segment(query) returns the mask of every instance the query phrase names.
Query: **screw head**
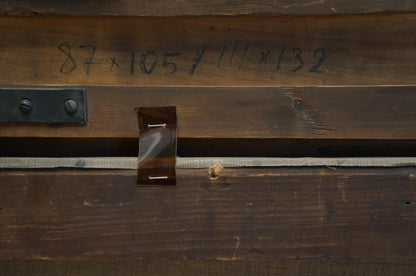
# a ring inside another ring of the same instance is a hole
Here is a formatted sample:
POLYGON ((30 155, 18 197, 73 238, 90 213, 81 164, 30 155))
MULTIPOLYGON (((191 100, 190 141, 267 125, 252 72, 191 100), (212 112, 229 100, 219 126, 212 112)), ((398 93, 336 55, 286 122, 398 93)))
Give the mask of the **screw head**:
POLYGON ((24 98, 22 99, 21 100, 19 106, 20 111, 23 113, 30 113, 32 110, 33 106, 31 100, 27 99, 28 98, 24 98))
POLYGON ((70 99, 66 101, 65 100, 64 107, 65 111, 68 115, 72 115, 76 113, 77 111, 78 106, 76 102, 74 100, 70 99))

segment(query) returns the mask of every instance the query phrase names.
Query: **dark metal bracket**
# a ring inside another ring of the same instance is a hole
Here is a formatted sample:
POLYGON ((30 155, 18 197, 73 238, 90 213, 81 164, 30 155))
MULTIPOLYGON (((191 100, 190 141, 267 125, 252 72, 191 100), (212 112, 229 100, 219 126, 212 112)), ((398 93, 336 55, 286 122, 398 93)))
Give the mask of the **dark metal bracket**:
POLYGON ((177 125, 176 106, 169 106, 165 107, 142 107, 138 108, 139 134, 138 175, 138 185, 176 185, 176 165, 177 143, 177 138, 176 131, 177 125))
POLYGON ((47 88, 43 89, 0 89, 0 123, 44 123, 53 124, 58 123, 83 124, 87 124, 87 116, 86 93, 85 89, 68 89, 47 88))

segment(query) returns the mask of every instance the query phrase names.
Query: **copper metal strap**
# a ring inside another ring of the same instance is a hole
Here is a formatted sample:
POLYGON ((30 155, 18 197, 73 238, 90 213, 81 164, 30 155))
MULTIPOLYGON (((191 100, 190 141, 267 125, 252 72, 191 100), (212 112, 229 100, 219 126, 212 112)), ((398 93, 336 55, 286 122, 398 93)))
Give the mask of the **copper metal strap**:
POLYGON ((176 152, 177 144, 176 129, 177 125, 176 106, 168 106, 166 107, 142 107, 138 108, 139 131, 139 144, 138 167, 138 185, 176 185, 176 152))

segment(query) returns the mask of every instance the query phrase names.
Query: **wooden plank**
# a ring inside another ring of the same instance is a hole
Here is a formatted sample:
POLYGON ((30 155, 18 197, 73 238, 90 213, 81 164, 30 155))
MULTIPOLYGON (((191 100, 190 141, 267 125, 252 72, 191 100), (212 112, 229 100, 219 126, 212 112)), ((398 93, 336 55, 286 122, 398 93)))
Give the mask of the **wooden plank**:
POLYGON ((350 139, 415 139, 416 135, 416 98, 415 87, 360 87, 270 88, 229 88, 213 87, 209 88, 173 87, 91 87, 87 88, 88 122, 87 126, 55 126, 4 124, 0 126, 0 137, 53 137, 70 138, 81 137, 138 138, 136 106, 161 106, 176 105, 178 117, 178 138, 261 138, 350 139))
POLYGON ((136 187, 136 171, 82 171, 56 171, 48 172, 2 171, 0 175, 0 259, 40 259, 54 260, 59 259, 144 258, 244 260, 248 259, 301 260, 416 263, 416 211, 415 168, 380 169, 234 169, 219 171, 217 177, 210 178, 207 170, 178 170, 177 186, 170 186, 136 187))
POLYGON ((351 85, 414 85, 416 68, 416 14, 386 14, 380 15, 304 16, 258 17, 190 17, 168 18, 91 17, 0 17, 0 30, 2 37, 0 44, 0 85, 68 85, 72 86, 97 85, 185 86, 308 86, 351 85))
POLYGON ((368 276, 375 275, 380 276, 403 275, 414 275, 416 272, 416 264, 386 263, 331 262, 308 262, 302 261, 282 262, 278 262, 274 260, 265 261, 253 260, 236 261, 202 260, 100 260, 78 261, 12 261, 0 262, 0 275, 27 276, 54 276, 58 275, 65 276, 98 276, 131 275, 191 275, 281 275, 295 276, 302 275, 364 275, 368 276))
POLYGON ((379 1, 369 0, 359 2, 347 0, 322 0, 318 1, 310 0, 229 0, 225 1, 189 0, 175 1, 159 0, 109 1, 105 2, 97 0, 92 0, 80 2, 75 1, 43 0, 45 1, 23 0, 10 0, 0 3, 0 12, 4 14, 27 15, 49 14, 58 15, 113 15, 136 16, 170 16, 193 15, 226 15, 267 14, 328 14, 351 13, 366 13, 400 11, 416 11, 416 4, 411 0, 383 0, 379 1))

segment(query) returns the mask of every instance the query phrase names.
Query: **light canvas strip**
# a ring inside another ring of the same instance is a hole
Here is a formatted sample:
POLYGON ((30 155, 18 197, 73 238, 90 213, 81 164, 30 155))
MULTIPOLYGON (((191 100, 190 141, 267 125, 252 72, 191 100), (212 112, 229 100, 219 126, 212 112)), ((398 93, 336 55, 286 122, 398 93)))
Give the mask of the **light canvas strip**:
MULTIPOLYGON (((225 168, 252 167, 412 167, 416 166, 416 157, 373 157, 369 158, 359 157, 337 158, 316 158, 312 157, 294 158, 285 158, 231 157, 177 157, 176 169, 196 169, 207 168, 214 165, 220 165, 225 168)), ((90 157, 68 158, 36 158, 4 157, 0 159, 0 169, 41 169, 64 168, 104 169, 120 169, 133 170, 137 169, 137 157, 90 157)))

